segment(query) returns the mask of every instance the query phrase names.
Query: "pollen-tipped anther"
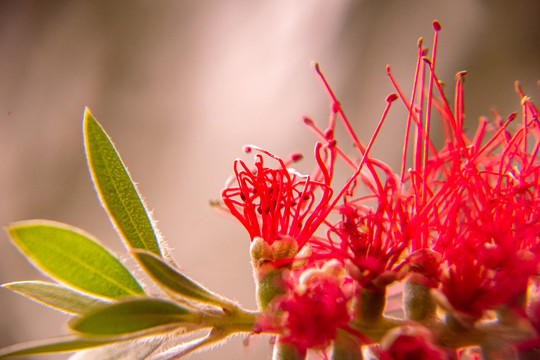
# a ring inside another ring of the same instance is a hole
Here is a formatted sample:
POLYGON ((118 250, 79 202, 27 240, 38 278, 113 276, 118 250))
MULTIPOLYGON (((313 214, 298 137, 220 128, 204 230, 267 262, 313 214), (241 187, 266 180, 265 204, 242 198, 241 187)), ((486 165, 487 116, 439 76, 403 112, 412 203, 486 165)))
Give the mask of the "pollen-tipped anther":
POLYGON ((432 64, 432 60, 428 57, 424 56, 423 55, 422 60, 425 62, 429 65, 431 66, 432 64))
POLYGON ((333 129, 329 128, 324 131, 324 135, 326 139, 330 140, 334 138, 334 133, 333 129))
POLYGON ((522 97, 523 97, 523 93, 520 82, 516 80, 514 83, 514 87, 516 92, 522 97))
POLYGON ((292 162, 297 162, 303 159, 303 155, 300 153, 294 153, 290 155, 290 158, 292 162))
POLYGON ((314 61, 313 66, 315 70, 318 74, 321 74, 320 67, 318 62, 315 62, 314 61))
POLYGON ((305 115, 302 119, 305 124, 309 126, 312 126, 314 123, 314 121, 310 118, 306 116, 305 115))
POLYGON ((386 99, 386 102, 390 103, 398 99, 398 95, 394 93, 389 95, 388 95, 386 99))
POLYGON ((456 74, 456 78, 458 81, 461 77, 462 80, 464 77, 467 73, 467 72, 468 71, 464 70, 459 72, 456 74))

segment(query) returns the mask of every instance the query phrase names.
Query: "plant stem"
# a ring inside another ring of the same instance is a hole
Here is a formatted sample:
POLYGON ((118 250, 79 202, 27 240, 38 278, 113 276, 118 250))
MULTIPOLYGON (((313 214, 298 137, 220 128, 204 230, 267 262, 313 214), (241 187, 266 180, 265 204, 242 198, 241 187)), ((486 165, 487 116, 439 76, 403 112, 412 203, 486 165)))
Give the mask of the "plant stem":
POLYGON ((359 323, 366 324, 379 322, 383 317, 384 309, 386 305, 386 288, 371 290, 373 289, 362 288, 359 296, 356 300, 355 308, 359 323))
POLYGON ((279 268, 272 270, 260 277, 256 283, 257 302, 260 310, 265 311, 268 305, 276 296, 281 295, 285 293, 285 287, 283 277, 283 270, 279 268))
POLYGON ((340 329, 338 332, 335 340, 331 360, 363 360, 361 345, 356 337, 348 332, 340 329))
POLYGON ((295 346, 291 344, 286 342, 282 342, 279 337, 278 337, 274 346, 273 355, 272 360, 302 360, 306 359, 307 353, 306 349, 299 349, 295 346))
POLYGON ((427 320, 434 317, 436 314, 436 304, 431 295, 431 288, 427 286, 419 284, 410 280, 406 280, 404 284, 404 307, 406 319, 411 320, 420 321, 427 320))
POLYGON ((221 331, 228 334, 241 333, 253 333, 257 318, 261 314, 259 313, 237 308, 236 310, 232 311, 202 314, 200 318, 200 325, 204 328, 213 328, 215 332, 221 331))

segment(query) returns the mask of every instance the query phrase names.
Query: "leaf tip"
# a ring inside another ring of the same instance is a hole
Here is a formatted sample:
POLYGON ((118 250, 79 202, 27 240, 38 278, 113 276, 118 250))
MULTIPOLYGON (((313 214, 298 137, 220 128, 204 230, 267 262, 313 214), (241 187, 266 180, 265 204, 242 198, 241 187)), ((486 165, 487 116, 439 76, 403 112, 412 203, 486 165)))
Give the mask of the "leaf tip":
POLYGON ((89 107, 87 106, 84 107, 83 115, 83 119, 85 119, 85 121, 88 117, 92 117, 93 119, 93 116, 91 112, 89 107))
POLYGON ((98 122, 97 121, 91 112, 89 107, 85 106, 83 114, 83 132, 86 138, 86 136, 88 132, 88 130, 91 125, 91 124, 95 124, 98 122))
POLYGON ((17 229, 20 228, 21 222, 13 222, 15 223, 10 223, 4 226, 4 229, 8 236, 11 242, 16 246, 18 242, 17 229))

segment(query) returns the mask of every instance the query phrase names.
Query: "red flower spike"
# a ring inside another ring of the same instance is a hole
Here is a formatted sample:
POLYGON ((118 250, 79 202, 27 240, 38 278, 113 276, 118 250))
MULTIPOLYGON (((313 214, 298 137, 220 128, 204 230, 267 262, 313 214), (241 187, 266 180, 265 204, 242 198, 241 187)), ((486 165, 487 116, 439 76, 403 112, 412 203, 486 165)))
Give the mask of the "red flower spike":
POLYGON ((485 141, 486 123, 481 121, 473 142, 467 140, 459 126, 454 131, 454 139, 464 139, 462 143, 448 143, 443 151, 447 153, 444 157, 447 170, 440 175, 440 192, 444 188, 445 196, 437 204, 439 223, 435 248, 444 255, 445 266, 441 275, 442 291, 451 305, 457 310, 477 319, 481 318, 484 310, 491 309, 504 305, 519 309, 519 298, 526 294, 528 277, 536 274, 540 260, 540 201, 538 197, 540 190, 540 160, 537 153, 540 142, 540 133, 534 107, 523 108, 523 120, 521 126, 512 137, 507 129, 516 115, 511 115, 505 124, 499 126, 489 140, 485 141), (474 144, 464 152, 464 144, 474 144), (527 144, 528 139, 535 139, 535 144, 527 144))
MULTIPOLYGON (((458 73, 453 114, 434 71, 434 53, 431 59, 423 58, 425 50, 419 45, 419 59, 410 102, 405 98, 387 66, 387 73, 409 112, 409 119, 406 130, 403 155, 407 152, 411 121, 415 132, 413 166, 409 176, 405 175, 405 154, 403 160, 400 179, 404 185, 403 203, 409 213, 408 234, 412 239, 412 251, 435 247, 442 255, 447 267, 442 272, 443 290, 454 308, 479 318, 483 311, 502 305, 517 306, 517 297, 525 293, 528 276, 535 273, 539 262, 540 212, 540 175, 538 154, 540 149, 538 111, 516 84, 516 89, 522 100, 522 124, 512 137, 509 131, 515 113, 503 124, 496 116, 495 127, 482 118, 473 139, 469 140, 463 131, 463 72, 458 73), (437 152, 429 140, 429 126, 432 102, 441 116, 447 144, 437 152), (425 125, 421 122, 424 90, 424 63, 429 72, 426 106, 425 125), (420 94, 417 105, 413 106, 416 92, 420 94)), ((435 45, 440 28, 435 22, 435 45)))
MULTIPOLYGON (((519 307, 518 298, 526 292, 528 278, 537 272, 540 259, 540 129, 537 109, 517 84, 516 89, 522 101, 522 118, 520 123, 513 121, 517 114, 511 114, 505 122, 497 114, 494 121, 480 120, 474 137, 468 138, 464 132, 463 71, 456 75, 456 93, 450 107, 435 71, 436 51, 440 24, 434 22, 434 49, 430 59, 426 58, 427 50, 418 41, 418 58, 412 92, 407 100, 387 66, 387 73, 398 93, 387 98, 388 104, 374 135, 366 147, 360 141, 317 63, 315 69, 330 99, 331 110, 327 128, 320 128, 308 117, 303 121, 326 145, 318 145, 317 160, 320 165, 311 178, 319 184, 328 185, 333 176, 334 159, 340 159, 352 169, 352 175, 342 190, 318 212, 317 226, 328 225, 328 239, 314 238, 312 230, 306 230, 316 259, 337 259, 344 264, 358 285, 369 288, 386 285, 388 279, 399 279, 407 270, 427 286, 436 288, 441 283, 440 291, 450 310, 473 320, 481 318, 485 310, 502 306, 519 307), (398 176, 385 164, 370 157, 369 153, 391 103, 397 98, 401 99, 409 112, 403 149, 403 162, 398 176), (342 151, 333 136, 337 121, 342 122, 358 152, 360 161, 342 151), (437 150, 429 136, 432 114, 435 110, 439 113, 445 138, 444 146, 437 150), (331 225, 325 219, 334 208, 340 210, 341 220, 331 225), (406 153, 413 146, 412 169, 406 172, 406 153), (422 254, 429 249, 437 251, 427 258, 406 257, 411 254, 422 254), (369 195, 354 195, 363 182, 369 195)), ((254 226, 244 226, 256 234, 264 220, 254 226)), ((255 180, 250 180, 249 186, 254 187, 255 180)), ((279 229, 290 229, 285 226, 275 226, 279 229)), ((258 205, 258 197, 252 195, 258 205)))
MULTIPOLYGON (((330 186, 331 176, 321 156, 321 152, 332 152, 332 150, 324 148, 319 144, 316 149, 316 156, 319 166, 318 171, 314 173, 313 177, 301 175, 287 168, 287 163, 301 159, 297 153, 292 156, 290 162, 286 162, 277 156, 263 149, 251 145, 244 148, 248 152, 254 150, 259 152, 255 157, 255 169, 250 169, 240 160, 235 160, 234 169, 237 185, 227 186, 222 192, 222 198, 230 213, 236 217, 248 231, 252 240, 257 237, 261 237, 264 241, 271 245, 275 240, 285 236, 295 239, 299 249, 308 241, 319 226, 325 219, 330 201, 332 197, 332 190, 330 186), (265 166, 263 160, 263 154, 277 161, 280 167, 272 169, 265 166)), ((332 158, 331 154, 326 156, 332 158)))
POLYGON ((350 275, 363 287, 377 286, 379 279, 392 272, 398 277, 405 268, 403 258, 411 253, 419 254, 431 248, 438 252, 426 262, 412 257, 407 259, 407 270, 414 272, 411 279, 435 288, 442 282, 440 290, 448 309, 471 323, 482 317, 485 310, 506 306, 514 309, 516 314, 524 314, 519 299, 526 293, 528 277, 537 273, 540 261, 540 128, 537 109, 516 83, 516 89, 522 101, 522 123, 513 122, 517 114, 511 114, 505 122, 496 114, 493 123, 481 118, 473 138, 469 139, 464 131, 463 71, 457 74, 455 94, 451 108, 444 94, 444 89, 435 72, 436 53, 440 24, 434 21, 434 48, 431 58, 426 58, 427 49, 422 48, 422 39, 418 43, 418 59, 411 97, 407 100, 387 66, 387 73, 397 93, 409 112, 403 149, 403 162, 399 177, 385 165, 367 156, 369 148, 360 143, 332 90, 318 67, 316 71, 331 100, 331 113, 327 131, 320 130, 311 120, 306 123, 320 139, 329 143, 333 141, 334 127, 339 116, 362 158, 360 165, 336 146, 336 155, 354 170, 354 175, 365 184, 370 195, 355 198, 356 179, 348 183, 342 197, 344 205, 337 207, 343 219, 329 228, 328 242, 321 240, 312 243, 314 251, 322 258, 335 258, 345 263, 350 275), (436 149, 429 136, 433 111, 439 112, 446 142, 441 149, 436 149), (412 169, 406 174, 406 154, 411 145, 413 149, 412 169), (409 144, 411 135, 415 142, 409 144))

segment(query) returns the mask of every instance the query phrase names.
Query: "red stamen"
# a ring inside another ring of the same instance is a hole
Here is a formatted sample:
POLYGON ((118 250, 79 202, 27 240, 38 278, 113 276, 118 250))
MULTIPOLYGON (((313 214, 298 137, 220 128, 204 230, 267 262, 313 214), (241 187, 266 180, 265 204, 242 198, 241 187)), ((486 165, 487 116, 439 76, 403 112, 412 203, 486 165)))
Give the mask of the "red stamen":
POLYGON ((378 134, 387 115, 391 105, 393 101, 389 101, 386 107, 375 131, 371 138, 371 139, 358 166, 357 171, 353 175, 347 182, 346 184, 334 200, 329 208, 334 208, 337 204, 337 203, 360 173, 364 165, 368 159, 369 152, 378 134))
MULTIPOLYGON (((402 165, 400 175, 400 182, 403 183, 404 182, 406 163, 407 152, 410 133, 410 128, 414 110, 410 109, 408 112, 405 135, 404 139, 402 157, 402 165)), ((412 93, 411 94, 411 104, 414 103, 418 84, 418 80, 419 74, 422 64, 422 60, 423 48, 422 49, 423 38, 419 38, 418 43, 418 54, 415 73, 414 77, 412 93)), ((391 68, 387 67, 387 73, 391 78, 393 80, 393 78, 390 73, 390 69, 391 68)), ((395 81, 392 81, 396 87, 395 81)))

